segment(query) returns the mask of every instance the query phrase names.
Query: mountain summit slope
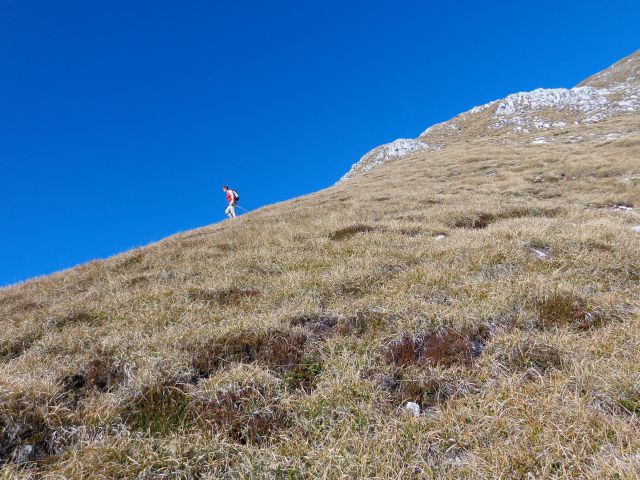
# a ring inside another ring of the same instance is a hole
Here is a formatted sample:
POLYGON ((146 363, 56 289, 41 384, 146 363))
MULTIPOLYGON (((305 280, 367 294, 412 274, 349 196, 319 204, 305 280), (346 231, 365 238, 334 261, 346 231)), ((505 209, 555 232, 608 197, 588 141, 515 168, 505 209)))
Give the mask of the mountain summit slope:
MULTIPOLYGON (((589 122, 592 111, 527 107, 521 95, 489 104, 429 130, 416 141, 427 143, 426 149, 402 142, 380 151, 394 158, 360 170, 334 187, 210 226, 176 235, 150 246, 0 290, 0 478, 551 478, 564 479, 639 478, 640 342, 640 215, 640 113, 626 109, 589 122), (536 120, 567 124, 536 127, 536 120), (502 113, 510 122, 493 129, 502 113)), ((630 101, 610 95, 599 111, 630 101)), ((574 92, 551 96, 563 106, 574 92)), ((597 76, 584 88, 603 89, 597 76)), ((613 69, 608 77, 630 79, 613 69)))
POLYGON ((610 67, 586 79, 577 85, 579 87, 588 86, 596 88, 608 88, 623 84, 631 85, 635 83, 636 87, 640 82, 640 50, 620 60, 610 67))
MULTIPOLYGON (((574 88, 537 89, 533 91, 516 93, 474 108, 448 121, 427 128, 417 140, 402 139, 407 153, 425 150, 439 150, 455 142, 463 142, 471 138, 483 137, 498 142, 528 142, 547 143, 551 141, 561 142, 565 141, 574 142, 578 140, 572 133, 583 126, 598 123, 604 120, 626 114, 640 112, 640 55, 639 51, 584 81, 574 88), (406 148, 411 143, 411 149, 406 148)), ((383 145, 364 155, 341 180, 345 180, 360 172, 369 170, 375 166, 403 156, 393 152, 383 153, 390 147, 383 145)), ((624 133, 614 131, 597 134, 600 139, 607 139, 607 135, 620 136, 624 133)), ((397 141, 387 145, 393 146, 397 141)))

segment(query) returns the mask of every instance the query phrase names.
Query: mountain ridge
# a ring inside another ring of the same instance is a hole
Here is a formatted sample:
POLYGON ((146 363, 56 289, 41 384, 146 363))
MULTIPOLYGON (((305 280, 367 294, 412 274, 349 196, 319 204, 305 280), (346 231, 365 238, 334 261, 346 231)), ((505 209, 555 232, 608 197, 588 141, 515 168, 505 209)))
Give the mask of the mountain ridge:
POLYGON ((366 172, 378 165, 416 151, 442 149, 450 142, 463 141, 470 136, 497 137, 505 133, 519 133, 524 134, 520 141, 532 141, 525 134, 537 133, 536 141, 540 142, 549 131, 598 122, 613 116, 640 111, 640 50, 584 80, 571 89, 559 88, 539 88, 529 92, 518 92, 473 108, 454 117, 447 121, 430 126, 415 139, 402 139, 379 146, 366 153, 339 181, 345 180, 360 172, 366 172), (398 141, 402 141, 402 149, 396 149, 398 141))

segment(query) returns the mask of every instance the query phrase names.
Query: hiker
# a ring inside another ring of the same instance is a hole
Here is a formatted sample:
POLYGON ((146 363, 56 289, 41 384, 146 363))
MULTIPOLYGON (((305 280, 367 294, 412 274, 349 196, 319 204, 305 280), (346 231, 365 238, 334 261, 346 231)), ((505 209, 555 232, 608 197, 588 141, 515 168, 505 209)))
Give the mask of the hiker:
POLYGON ((222 188, 223 192, 225 192, 228 203, 228 205, 225 210, 225 214, 230 218, 236 218, 235 208, 239 199, 239 194, 234 190, 225 185, 222 188))

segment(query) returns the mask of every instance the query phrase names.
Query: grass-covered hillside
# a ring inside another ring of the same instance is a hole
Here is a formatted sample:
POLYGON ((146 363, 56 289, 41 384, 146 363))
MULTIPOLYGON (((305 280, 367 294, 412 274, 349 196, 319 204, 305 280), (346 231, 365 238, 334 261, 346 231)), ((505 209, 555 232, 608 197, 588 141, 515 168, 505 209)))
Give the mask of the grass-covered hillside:
POLYGON ((193 231, 105 260, 0 290, 0 478, 292 478, 638 478, 640 474, 640 234, 632 230, 640 221, 635 205, 640 205, 640 114, 629 112, 588 125, 571 125, 548 132, 549 142, 533 144, 539 133, 464 135, 438 150, 418 151, 354 176, 326 190, 193 231), (404 408, 408 401, 420 405, 420 414, 404 408))

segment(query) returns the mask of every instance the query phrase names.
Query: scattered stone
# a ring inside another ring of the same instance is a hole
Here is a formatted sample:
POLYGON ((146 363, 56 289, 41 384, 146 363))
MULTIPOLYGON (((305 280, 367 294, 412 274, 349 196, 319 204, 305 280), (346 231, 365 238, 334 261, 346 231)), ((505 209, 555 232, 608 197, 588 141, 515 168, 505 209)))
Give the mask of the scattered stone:
POLYGON ((579 330, 588 330, 595 327, 602 325, 602 318, 590 312, 586 312, 583 317, 575 326, 579 330))
POLYGON ((481 355, 481 354, 486 346, 484 342, 480 339, 476 339, 471 342, 471 354, 472 358, 476 358, 481 355))
MULTIPOLYGON (((615 202, 611 204, 604 204, 594 205, 600 210, 606 210, 611 209, 621 211, 634 211, 634 205, 629 203, 621 202, 615 202)), ((589 206, 594 206, 590 204, 589 206)))
POLYGON ((419 237, 424 235, 424 233, 421 229, 415 228, 403 228, 398 231, 400 234, 411 237, 419 237))
POLYGON ((613 207, 615 210, 628 211, 633 211, 633 205, 624 203, 614 203, 613 207))
POLYGON ((442 240, 446 238, 446 235, 442 234, 440 234, 436 236, 433 238, 436 240, 442 240))
POLYGON ((24 464, 35 459, 35 448, 31 445, 24 445, 17 448, 14 452, 13 459, 16 464, 24 464))
POLYGON ((439 150, 438 145, 431 145, 415 139, 398 139, 390 143, 381 145, 368 152, 340 179, 338 183, 345 181, 358 173, 364 173, 385 162, 408 155, 412 153, 423 151, 435 151, 439 150))
POLYGON ((413 416, 419 416, 421 412, 420 406, 416 403, 414 402, 407 402, 404 407, 405 410, 413 416))
POLYGON ((468 456, 466 452, 462 451, 448 451, 444 456, 442 463, 450 467, 457 468, 462 467, 468 463, 468 456))
POLYGON ((424 416, 431 418, 435 418, 439 416, 440 414, 439 410, 438 410, 434 408, 429 408, 424 411, 424 416))
POLYGON ((537 258, 542 259, 548 259, 550 256, 550 250, 546 248, 534 248, 532 247, 529 249, 531 253, 533 253, 537 258))
POLYGON ((63 435, 55 431, 48 425, 46 415, 37 405, 38 401, 34 399, 30 401, 22 397, 10 399, 3 396, 0 399, 0 471, 7 462, 22 465, 29 463, 36 463, 59 453, 59 448, 64 441, 63 435))
POLYGON ((640 233, 640 225, 632 227, 632 230, 637 233, 640 233))

